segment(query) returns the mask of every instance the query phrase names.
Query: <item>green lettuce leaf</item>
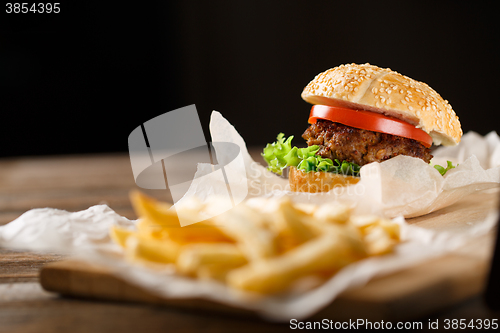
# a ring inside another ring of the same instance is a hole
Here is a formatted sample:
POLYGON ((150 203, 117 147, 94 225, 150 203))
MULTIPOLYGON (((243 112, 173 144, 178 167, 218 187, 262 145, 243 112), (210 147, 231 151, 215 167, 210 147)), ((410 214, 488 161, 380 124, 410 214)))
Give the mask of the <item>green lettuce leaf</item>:
POLYGON ((336 160, 334 161, 328 158, 324 158, 316 154, 321 147, 314 145, 305 148, 291 147, 292 135, 287 140, 282 132, 277 137, 277 142, 266 145, 262 154, 268 165, 268 169, 273 172, 281 175, 283 170, 287 167, 293 166, 300 170, 307 172, 314 171, 319 171, 336 173, 340 174, 358 176, 359 174, 360 166, 354 163, 336 160))
MULTIPOLYGON (((452 162, 451 161, 447 161, 447 167, 445 168, 442 166, 438 165, 434 165, 434 168, 438 170, 443 177, 446 173, 448 171, 456 167, 452 165, 452 162)), ((458 167, 458 164, 457 165, 458 167)))
POLYGON ((262 155, 264 159, 268 164, 268 169, 273 172, 281 175, 283 169, 287 167, 287 162, 284 158, 291 150, 291 142, 294 136, 291 136, 285 140, 284 133, 280 133, 277 137, 277 141, 271 144, 267 144, 263 151, 262 155))

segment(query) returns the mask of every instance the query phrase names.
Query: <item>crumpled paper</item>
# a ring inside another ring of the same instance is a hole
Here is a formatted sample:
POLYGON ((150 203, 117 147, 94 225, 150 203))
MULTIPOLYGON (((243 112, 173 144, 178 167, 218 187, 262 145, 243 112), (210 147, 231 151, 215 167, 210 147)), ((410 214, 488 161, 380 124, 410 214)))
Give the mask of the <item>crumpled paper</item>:
MULTIPOLYGON (((298 193, 290 191, 288 180, 274 174, 252 159, 242 138, 231 124, 218 112, 214 111, 211 118, 210 129, 213 142, 233 142, 240 147, 246 169, 249 189, 249 197, 261 196, 272 197, 290 196, 295 202, 303 202, 322 204, 338 201, 355 204, 359 213, 369 212, 391 217, 402 215, 406 218, 420 216, 451 205, 471 193, 500 186, 500 138, 495 131, 483 137, 473 131, 464 135, 460 144, 453 147, 440 147, 434 153, 432 164, 446 165, 447 159, 459 165, 455 168, 450 170, 443 176, 432 166, 419 159, 405 156, 399 156, 380 163, 373 163, 363 166, 360 171, 361 181, 354 185, 336 188, 326 193, 298 193), (356 205, 360 201, 363 205, 356 205)), ((196 194, 200 200, 208 200, 213 181, 209 177, 205 177, 203 182, 193 184, 189 191, 196 194)), ((216 149, 218 158, 225 155, 225 151, 216 149)))
MULTIPOLYGON (((135 222, 120 216, 105 205, 97 205, 84 211, 72 213, 50 208, 42 208, 30 210, 12 222, 0 228, 0 247, 65 253, 96 264, 102 264, 123 279, 161 296, 169 298, 202 298, 255 312, 268 319, 282 321, 307 318, 333 301, 336 296, 347 289, 362 285, 375 276, 396 271, 461 247, 471 239, 488 233, 495 224, 498 216, 496 211, 492 211, 484 221, 471 226, 464 232, 438 232, 407 224, 401 216, 394 220, 401 225, 403 243, 397 246, 393 254, 370 258, 347 266, 321 286, 307 292, 263 297, 232 290, 215 281, 200 281, 177 275, 171 266, 156 268, 126 261, 119 246, 112 243, 108 229, 114 224, 135 229, 135 222)), ((249 197, 266 197, 271 200, 286 195, 298 202, 328 203, 332 201, 343 201, 356 204, 357 212, 386 212, 387 216, 405 215, 416 216, 441 208, 472 192, 498 186, 499 180, 499 159, 493 157, 499 155, 498 137, 495 132, 483 138, 474 133, 463 136, 464 147, 452 148, 449 156, 446 148, 436 151, 436 158, 455 159, 461 164, 443 177, 432 167, 417 159, 398 157, 383 163, 364 166, 361 170, 362 180, 356 185, 347 187, 350 191, 319 194, 292 193, 287 190, 287 180, 276 176, 252 160, 240 135, 219 113, 213 112, 210 126, 213 142, 232 142, 238 145, 246 167, 249 190, 249 197), (473 144, 482 146, 480 156, 467 156, 471 151, 469 141, 473 144)), ((196 182, 196 188, 189 189, 203 197, 211 183, 207 182, 196 182)), ((219 151, 218 160, 225 152, 219 151)))
POLYGON ((200 281, 177 275, 171 266, 166 265, 161 268, 155 268, 125 261, 120 247, 112 242, 109 236, 109 228, 114 224, 118 224, 122 227, 135 228, 135 222, 118 215, 106 205, 97 205, 80 212, 70 212, 47 208, 32 209, 7 225, 0 227, 0 246, 17 249, 24 249, 64 253, 105 267, 121 278, 160 296, 168 298, 201 298, 252 311, 268 319, 278 321, 287 321, 293 318, 300 320, 312 315, 328 304, 344 290, 365 284, 374 276, 386 274, 402 269, 460 247, 472 238, 486 234, 495 225, 497 218, 496 212, 489 215, 486 220, 470 227, 466 233, 446 232, 438 232, 407 224, 402 217, 393 220, 401 225, 401 235, 403 242, 397 246, 394 253, 388 255, 368 258, 345 267, 325 283, 317 288, 306 292, 276 296, 261 297, 230 289, 215 281, 200 281))

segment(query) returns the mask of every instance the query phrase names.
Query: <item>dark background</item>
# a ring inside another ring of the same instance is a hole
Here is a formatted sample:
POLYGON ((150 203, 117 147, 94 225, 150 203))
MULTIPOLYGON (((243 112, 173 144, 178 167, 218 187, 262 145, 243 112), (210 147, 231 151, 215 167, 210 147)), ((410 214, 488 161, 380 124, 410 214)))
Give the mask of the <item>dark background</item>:
POLYGON ((263 145, 274 140, 279 131, 296 135, 295 144, 303 142, 300 136, 307 126, 307 116, 311 106, 299 98, 303 88, 317 73, 344 63, 370 63, 391 69, 427 83, 449 101, 460 118, 464 132, 472 130, 485 134, 498 128, 493 100, 498 95, 499 59, 496 9, 481 2, 423 1, 179 1, 91 4, 82 1, 78 3, 62 2, 60 14, 6 14, 3 6, 0 17, 0 76, 2 129, 0 133, 0 156, 127 151, 127 139, 130 132, 140 124, 162 113, 195 103, 208 138, 209 114, 214 109, 220 111, 239 131, 249 145, 263 145))

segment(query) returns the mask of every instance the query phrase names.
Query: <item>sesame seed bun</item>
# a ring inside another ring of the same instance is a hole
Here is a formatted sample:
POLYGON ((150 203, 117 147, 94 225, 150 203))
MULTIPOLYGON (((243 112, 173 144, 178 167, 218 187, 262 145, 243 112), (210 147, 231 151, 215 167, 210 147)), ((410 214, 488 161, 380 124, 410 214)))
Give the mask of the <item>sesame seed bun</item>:
POLYGON ((352 185, 357 183, 360 179, 359 177, 350 176, 328 172, 305 172, 294 167, 290 167, 289 182, 291 190, 295 192, 308 192, 310 193, 327 192, 334 189, 335 187, 352 185))
POLYGON ((335 67, 317 75, 304 89, 301 96, 306 101, 312 104, 335 106, 366 110, 380 113, 403 120, 427 132, 432 138, 435 145, 442 144, 446 146, 452 146, 458 144, 462 135, 462 130, 459 120, 448 101, 444 100, 438 93, 426 84, 412 79, 389 69, 384 69, 367 63, 362 65, 352 64, 335 67))

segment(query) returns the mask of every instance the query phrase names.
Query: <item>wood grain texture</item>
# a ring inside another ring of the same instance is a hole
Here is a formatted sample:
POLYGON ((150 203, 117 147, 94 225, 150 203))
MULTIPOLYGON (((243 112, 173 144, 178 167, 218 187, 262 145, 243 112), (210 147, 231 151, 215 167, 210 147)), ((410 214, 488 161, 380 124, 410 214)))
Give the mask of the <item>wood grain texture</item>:
POLYGON ((38 283, 20 283, 22 284, 0 285, 0 333, 21 332, 25 333, 56 332, 86 333, 90 332, 113 333, 117 332, 126 333, 151 332, 206 332, 210 333, 229 332, 290 332, 288 324, 279 324, 247 317, 220 314, 214 317, 213 312, 193 311, 157 305, 126 302, 96 301, 65 297, 59 297, 42 289, 38 283), (2 293, 6 295, 5 299, 1 298, 2 293))
POLYGON ((38 281, 39 270, 43 265, 63 259, 63 256, 55 254, 40 254, 29 252, 13 251, 0 248, 0 284, 4 283, 19 282, 31 282, 38 281))
MULTIPOLYGON (((464 247, 445 256, 426 261, 416 266, 374 279, 364 286, 347 292, 317 315, 338 320, 346 320, 358 316, 372 320, 406 320, 430 314, 479 294, 484 289, 494 237, 488 234, 472 241, 464 247)), ((226 313, 237 313, 241 311, 200 300, 169 300, 153 295, 114 276, 104 268, 90 266, 69 261, 65 261, 45 266, 41 272, 41 284, 45 289, 67 295, 110 300, 131 301, 201 309, 219 310, 226 313)), ((442 212, 435 212, 419 218, 410 219, 409 223, 425 227, 450 231, 459 231, 473 224, 483 221, 491 210, 497 207, 498 191, 489 191, 465 198, 442 212)))
MULTIPOLYGON (((362 287, 346 291, 313 318, 327 318, 340 321, 358 317, 375 321, 386 320, 408 320, 431 314, 439 310, 479 294, 483 289, 488 266, 486 261, 457 255, 447 255, 401 271, 372 280, 362 287)), ((40 276, 40 283, 44 289, 66 295, 95 299, 146 303, 198 310, 213 311, 220 313, 254 315, 250 312, 200 299, 168 299, 157 296, 114 275, 104 267, 94 266, 84 262, 72 261, 63 261, 43 266, 40 276)))
MULTIPOLYGON (((134 220, 136 216, 133 211, 128 196, 131 189, 139 189, 135 184, 128 154, 117 153, 115 154, 64 156, 31 157, 0 159, 0 225, 10 222, 29 209, 49 207, 71 211, 83 210, 93 205, 105 203, 119 214, 134 220)), ((167 201, 172 201, 169 190, 142 190, 149 195, 167 201)))

